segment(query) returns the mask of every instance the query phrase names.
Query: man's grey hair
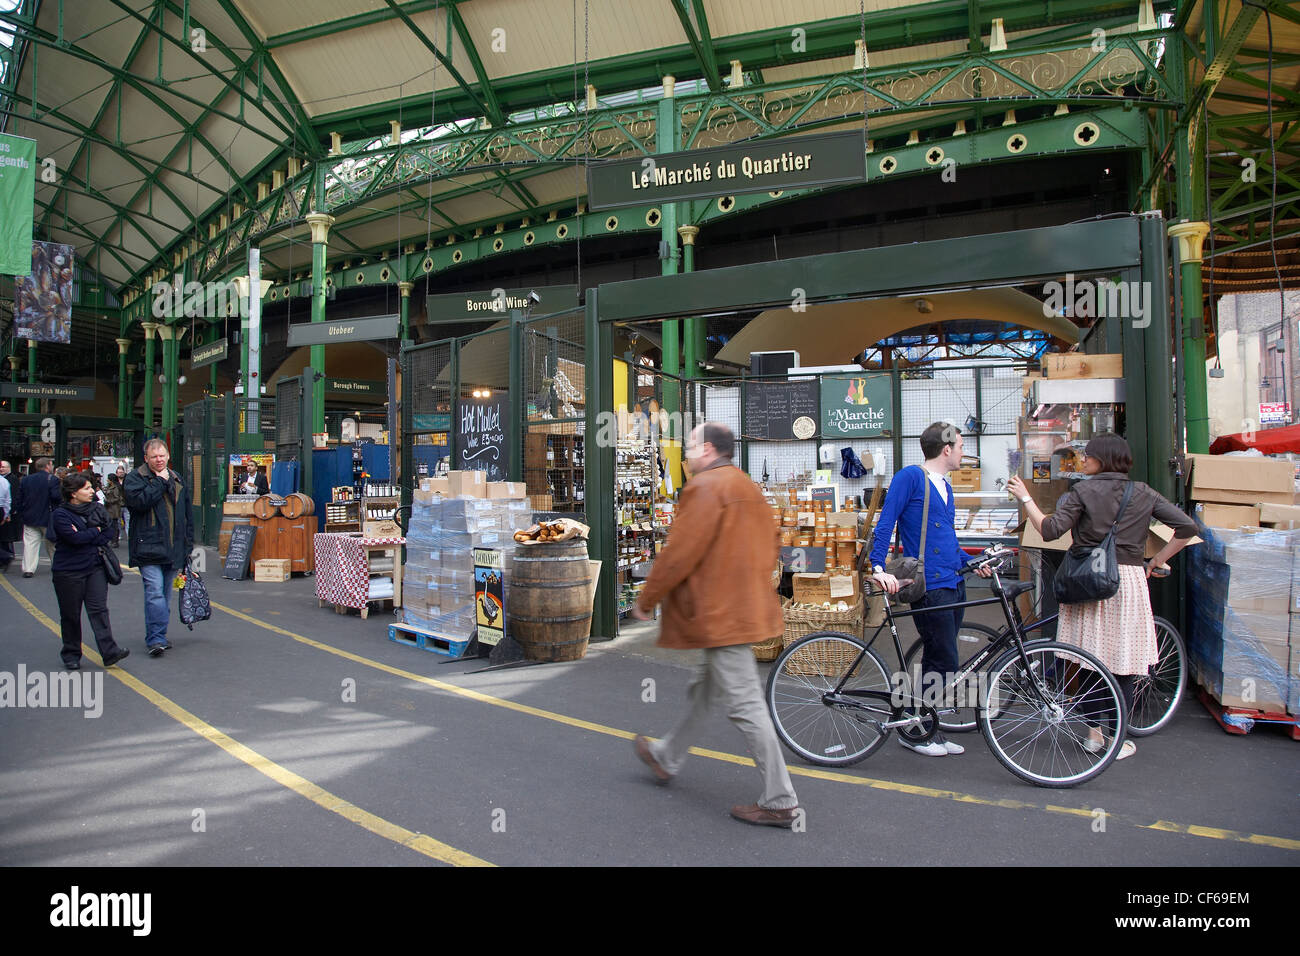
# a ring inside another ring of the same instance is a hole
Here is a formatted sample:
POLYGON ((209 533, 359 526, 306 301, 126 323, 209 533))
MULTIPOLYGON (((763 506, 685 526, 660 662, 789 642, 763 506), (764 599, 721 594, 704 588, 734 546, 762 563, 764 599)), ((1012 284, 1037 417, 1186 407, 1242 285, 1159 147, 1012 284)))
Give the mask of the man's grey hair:
POLYGON ((166 450, 166 442, 158 438, 151 438, 144 443, 144 454, 147 456, 154 447, 162 447, 166 450))

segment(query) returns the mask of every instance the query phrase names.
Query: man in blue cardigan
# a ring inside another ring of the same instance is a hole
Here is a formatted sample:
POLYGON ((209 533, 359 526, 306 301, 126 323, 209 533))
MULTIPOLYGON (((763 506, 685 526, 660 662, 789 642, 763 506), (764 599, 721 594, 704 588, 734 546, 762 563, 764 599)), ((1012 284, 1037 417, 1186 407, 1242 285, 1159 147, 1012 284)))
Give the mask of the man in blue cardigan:
MULTIPOLYGON (((933 607, 966 601, 965 583, 960 573, 970 559, 960 548, 955 532, 955 499, 946 475, 961 466, 963 443, 959 428, 939 421, 926 428, 919 439, 925 460, 922 466, 909 466, 894 474, 874 534, 870 557, 874 579, 892 595, 900 589, 897 578, 883 570, 896 523, 899 527, 904 556, 918 557, 925 496, 929 496, 929 526, 926 530, 924 563, 926 592, 914 608, 933 607)), ((924 643, 921 688, 937 687, 958 669, 956 639, 962 623, 964 608, 915 615, 914 621, 924 643)), ((912 744, 900 735, 900 744, 928 756, 959 755, 965 749, 937 732, 931 741, 922 745, 912 744)), ((992 576, 987 567, 976 571, 982 577, 992 576)))

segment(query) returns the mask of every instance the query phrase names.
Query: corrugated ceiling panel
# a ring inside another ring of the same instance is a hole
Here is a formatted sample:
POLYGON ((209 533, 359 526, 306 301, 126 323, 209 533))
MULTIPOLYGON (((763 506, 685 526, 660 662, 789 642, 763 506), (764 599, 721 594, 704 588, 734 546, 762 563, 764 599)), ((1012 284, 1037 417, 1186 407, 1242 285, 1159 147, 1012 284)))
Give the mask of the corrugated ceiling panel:
MULTIPOLYGON (((395 20, 350 30, 340 34, 276 49, 272 54, 309 115, 330 113, 379 103, 393 99, 430 93, 437 62, 430 51, 403 22, 395 20)), ((412 16, 412 21, 440 49, 445 49, 445 12, 442 21, 431 12, 412 16)), ((474 72, 458 41, 454 44, 452 63, 468 82, 474 83, 474 72)), ((440 91, 455 86, 449 71, 439 63, 436 74, 440 91)))
POLYGON ((234 5, 263 38, 273 35, 302 29, 387 7, 385 0, 313 0, 309 3, 303 3, 299 0, 236 0, 234 5))
POLYGON ((582 4, 578 4, 576 24, 572 0, 502 0, 489 4, 466 4, 459 8, 489 77, 495 78, 572 65, 576 59, 580 78, 585 42, 590 60, 597 60, 686 42, 681 25, 670 4, 592 0, 588 10, 588 20, 584 25, 582 4), (505 52, 492 52, 493 30, 504 30, 505 52))
MULTIPOLYGON (((805 26, 818 21, 859 15, 859 0, 803 0, 797 5, 781 0, 706 0, 705 7, 711 34, 715 38, 786 26, 805 26)), ((928 0, 867 0, 864 7, 867 13, 909 6, 924 5, 928 0)))

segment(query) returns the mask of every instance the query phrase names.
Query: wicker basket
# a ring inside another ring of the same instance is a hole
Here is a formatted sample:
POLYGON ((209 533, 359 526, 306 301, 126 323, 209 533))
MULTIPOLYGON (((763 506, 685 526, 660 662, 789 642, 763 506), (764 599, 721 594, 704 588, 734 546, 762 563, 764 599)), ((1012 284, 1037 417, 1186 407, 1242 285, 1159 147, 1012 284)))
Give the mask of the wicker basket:
POLYGON ((782 634, 768 640, 751 645, 756 660, 760 662, 770 662, 776 660, 784 649, 784 635, 782 634))
MULTIPOLYGON (((846 611, 817 608, 794 607, 789 600, 782 602, 785 628, 782 645, 787 648, 809 634, 825 630, 841 631, 856 636, 860 635, 864 604, 860 600, 846 611)), ((848 645, 837 645, 829 655, 804 649, 791 656, 785 664, 785 670, 791 674, 828 677, 836 676, 853 662, 858 650, 848 645)), ((829 649, 823 645, 822 651, 829 649)))

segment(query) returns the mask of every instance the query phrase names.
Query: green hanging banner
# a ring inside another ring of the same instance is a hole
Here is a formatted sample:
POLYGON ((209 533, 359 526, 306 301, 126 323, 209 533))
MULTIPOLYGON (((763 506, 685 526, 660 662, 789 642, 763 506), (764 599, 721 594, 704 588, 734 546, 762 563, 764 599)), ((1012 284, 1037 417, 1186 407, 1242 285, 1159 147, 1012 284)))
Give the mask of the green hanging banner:
POLYGON ((32 244, 36 155, 36 140, 4 134, 0 134, 0 274, 27 276, 32 272, 32 244))
POLYGON ((890 434, 892 426, 892 400, 891 377, 889 373, 866 373, 859 375, 823 376, 821 386, 822 436, 828 439, 840 437, 879 437, 890 434))

